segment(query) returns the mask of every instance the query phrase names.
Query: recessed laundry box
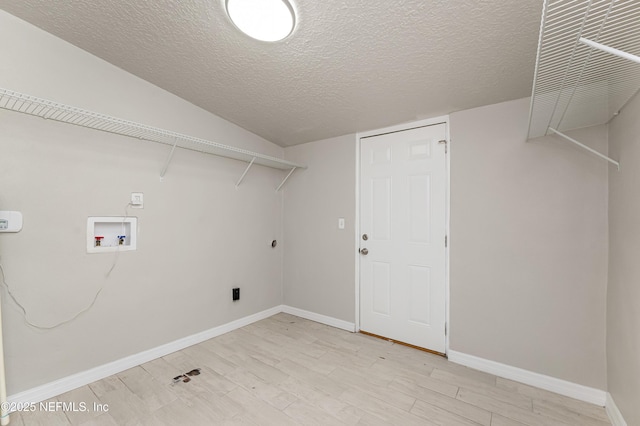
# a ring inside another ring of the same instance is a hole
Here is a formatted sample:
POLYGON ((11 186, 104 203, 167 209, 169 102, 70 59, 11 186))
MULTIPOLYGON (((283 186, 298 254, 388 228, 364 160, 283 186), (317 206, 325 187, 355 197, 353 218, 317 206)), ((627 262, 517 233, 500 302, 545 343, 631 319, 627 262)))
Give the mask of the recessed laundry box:
POLYGON ((89 217, 87 221, 87 253, 104 253, 120 251, 127 251, 136 250, 137 238, 137 217, 89 217))

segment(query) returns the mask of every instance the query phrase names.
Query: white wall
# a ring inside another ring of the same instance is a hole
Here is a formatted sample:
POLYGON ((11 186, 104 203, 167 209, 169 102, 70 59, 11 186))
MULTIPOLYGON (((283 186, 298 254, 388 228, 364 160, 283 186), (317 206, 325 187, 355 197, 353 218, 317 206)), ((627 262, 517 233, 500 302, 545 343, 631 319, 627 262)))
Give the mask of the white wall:
POLYGON ((640 106, 640 96, 636 96, 611 122, 609 130, 610 155, 621 162, 621 170, 609 169, 609 229, 610 233, 609 278, 607 297, 607 355, 608 389, 625 419, 628 425, 640 425, 640 329, 640 264, 637 257, 640 252, 640 199, 638 195, 640 184, 640 106))
POLYGON ((287 183, 284 199, 284 233, 285 237, 284 270, 284 304, 353 323, 355 319, 355 239, 355 134, 285 148, 285 156, 288 160, 308 165, 308 169, 297 171, 287 183), (338 230, 338 217, 345 217, 345 230, 338 230))
MULTIPOLYGON (((451 349, 517 367, 599 389, 606 389, 605 364, 605 299, 607 272, 607 163, 559 138, 551 137, 525 143, 529 105, 528 98, 459 112, 451 115, 451 349)), ((603 153, 607 151, 607 128, 600 126, 570 133, 579 140, 603 153)))
MULTIPOLYGON (((27 327, 18 309, 2 289, 2 310, 9 395, 13 394, 281 304, 282 245, 273 250, 266 242, 282 238, 282 196, 273 191, 283 177, 283 172, 254 166, 238 190, 233 186, 247 164, 178 149, 163 182, 158 177, 170 147, 117 136, 0 110, 0 210, 20 210, 24 216, 24 229, 18 234, 0 234, 0 258, 12 290, 27 309, 30 321, 47 326, 68 318, 89 304, 99 287, 105 286, 94 307, 74 321, 49 332, 27 327), (110 279, 103 277, 114 261, 114 254, 87 254, 85 240, 87 216, 121 216, 132 191, 145 193, 145 209, 128 211, 139 219, 138 251, 121 253, 110 279), (241 286, 241 302, 231 302, 231 287, 241 286)), ((280 157, 283 149, 5 13, 0 10, 0 39, 11 42, 0 43, 0 87, 6 88, 280 157)))

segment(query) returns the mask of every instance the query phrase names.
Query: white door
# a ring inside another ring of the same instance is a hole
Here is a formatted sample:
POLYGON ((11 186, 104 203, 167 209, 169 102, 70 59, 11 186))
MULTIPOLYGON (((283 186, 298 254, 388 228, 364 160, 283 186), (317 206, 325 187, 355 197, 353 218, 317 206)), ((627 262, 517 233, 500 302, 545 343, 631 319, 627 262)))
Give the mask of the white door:
POLYGON ((363 138, 361 144, 360 289, 360 330, 441 353, 445 352, 445 297, 446 175, 446 141, 445 123, 363 138))

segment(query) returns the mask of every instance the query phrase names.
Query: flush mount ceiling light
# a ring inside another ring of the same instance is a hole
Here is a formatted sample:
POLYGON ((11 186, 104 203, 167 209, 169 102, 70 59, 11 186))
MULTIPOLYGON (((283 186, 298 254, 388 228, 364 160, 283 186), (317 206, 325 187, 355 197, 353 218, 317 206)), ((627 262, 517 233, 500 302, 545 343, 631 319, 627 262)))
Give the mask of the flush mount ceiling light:
POLYGON ((243 32, 251 37, 259 40, 272 42, 281 40, 287 37, 293 31, 295 24, 295 12, 290 2, 286 0, 226 0, 226 7, 227 13, 235 26, 243 32))

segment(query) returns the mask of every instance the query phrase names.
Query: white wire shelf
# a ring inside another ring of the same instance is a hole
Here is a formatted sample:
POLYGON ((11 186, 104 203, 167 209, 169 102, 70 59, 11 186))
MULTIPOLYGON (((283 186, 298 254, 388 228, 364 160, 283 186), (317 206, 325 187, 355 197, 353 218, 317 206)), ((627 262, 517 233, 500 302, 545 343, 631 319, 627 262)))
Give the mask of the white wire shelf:
POLYGON ((640 0, 545 0, 540 35, 532 95, 528 134, 529 139, 554 133, 606 123, 619 112, 640 88, 640 65, 632 59, 640 55, 640 0), (609 47, 608 51, 601 50, 599 46, 609 47))
MULTIPOLYGON (((170 131, 90 111, 74 107, 5 89, 0 88, 0 108, 101 131, 164 144, 171 146, 233 159, 249 163, 248 167, 236 186, 239 185, 251 165, 256 164, 272 168, 284 170, 291 170, 287 178, 298 168, 305 169, 305 166, 274 157, 170 131)), ((161 176, 166 172, 170 160, 173 153, 173 148, 162 171, 161 176)), ((285 179, 278 189, 285 183, 285 179)))

